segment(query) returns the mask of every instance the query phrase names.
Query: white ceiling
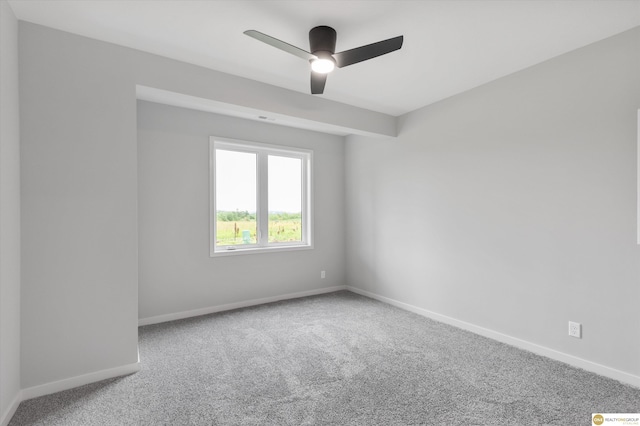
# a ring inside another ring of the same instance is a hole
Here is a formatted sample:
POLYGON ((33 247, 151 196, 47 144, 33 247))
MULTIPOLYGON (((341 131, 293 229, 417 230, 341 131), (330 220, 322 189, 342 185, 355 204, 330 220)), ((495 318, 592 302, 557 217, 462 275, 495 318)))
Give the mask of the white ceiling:
POLYGON ((424 0, 315 1, 303 0, 276 1, 206 0, 8 0, 18 19, 145 51, 309 94, 309 66, 307 62, 244 35, 243 30, 254 29, 308 50, 308 30, 317 25, 331 25, 338 33, 337 52, 404 34, 402 50, 372 60, 334 71, 329 77, 323 98, 393 115, 400 115, 567 52, 640 25, 640 0, 424 0))

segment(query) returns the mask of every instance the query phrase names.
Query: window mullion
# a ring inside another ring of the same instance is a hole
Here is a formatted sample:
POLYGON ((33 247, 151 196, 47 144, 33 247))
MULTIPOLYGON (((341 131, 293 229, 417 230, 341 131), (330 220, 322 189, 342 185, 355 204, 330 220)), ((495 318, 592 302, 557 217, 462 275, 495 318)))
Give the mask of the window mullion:
POLYGON ((258 222, 259 234, 257 241, 259 246, 266 246, 268 243, 268 176, 268 158, 267 154, 263 152, 258 152, 258 159, 257 183, 258 187, 258 211, 257 218, 258 222))

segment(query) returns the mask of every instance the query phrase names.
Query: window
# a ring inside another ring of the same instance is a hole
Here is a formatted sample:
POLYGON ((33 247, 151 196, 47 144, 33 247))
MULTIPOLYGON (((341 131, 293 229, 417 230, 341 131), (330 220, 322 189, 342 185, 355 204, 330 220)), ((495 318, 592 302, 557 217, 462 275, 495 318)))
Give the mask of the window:
POLYGON ((246 142, 210 137, 210 180, 211 214, 210 255, 248 253, 266 251, 312 248, 311 235, 311 151, 286 147, 246 142))

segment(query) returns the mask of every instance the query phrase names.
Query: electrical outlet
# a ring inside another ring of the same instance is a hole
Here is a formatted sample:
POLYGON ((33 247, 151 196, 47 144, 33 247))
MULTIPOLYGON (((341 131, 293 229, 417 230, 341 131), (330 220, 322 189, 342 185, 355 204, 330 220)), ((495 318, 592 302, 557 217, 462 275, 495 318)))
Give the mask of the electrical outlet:
POLYGON ((326 275, 324 270, 323 269, 320 273, 320 277, 321 279, 325 279, 326 275))
POLYGON ((581 324, 576 322, 569 321, 568 333, 570 337, 581 338, 581 324))

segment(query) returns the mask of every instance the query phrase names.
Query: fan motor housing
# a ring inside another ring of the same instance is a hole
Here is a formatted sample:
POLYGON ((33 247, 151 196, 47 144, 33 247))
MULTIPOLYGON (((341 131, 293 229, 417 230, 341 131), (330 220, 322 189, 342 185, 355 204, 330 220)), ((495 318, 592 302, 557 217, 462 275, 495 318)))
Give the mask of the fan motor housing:
POLYGON ((315 55, 318 52, 329 52, 329 54, 335 53, 335 49, 337 36, 336 31, 332 28, 328 26, 317 26, 310 30, 309 35, 310 52, 315 55))

